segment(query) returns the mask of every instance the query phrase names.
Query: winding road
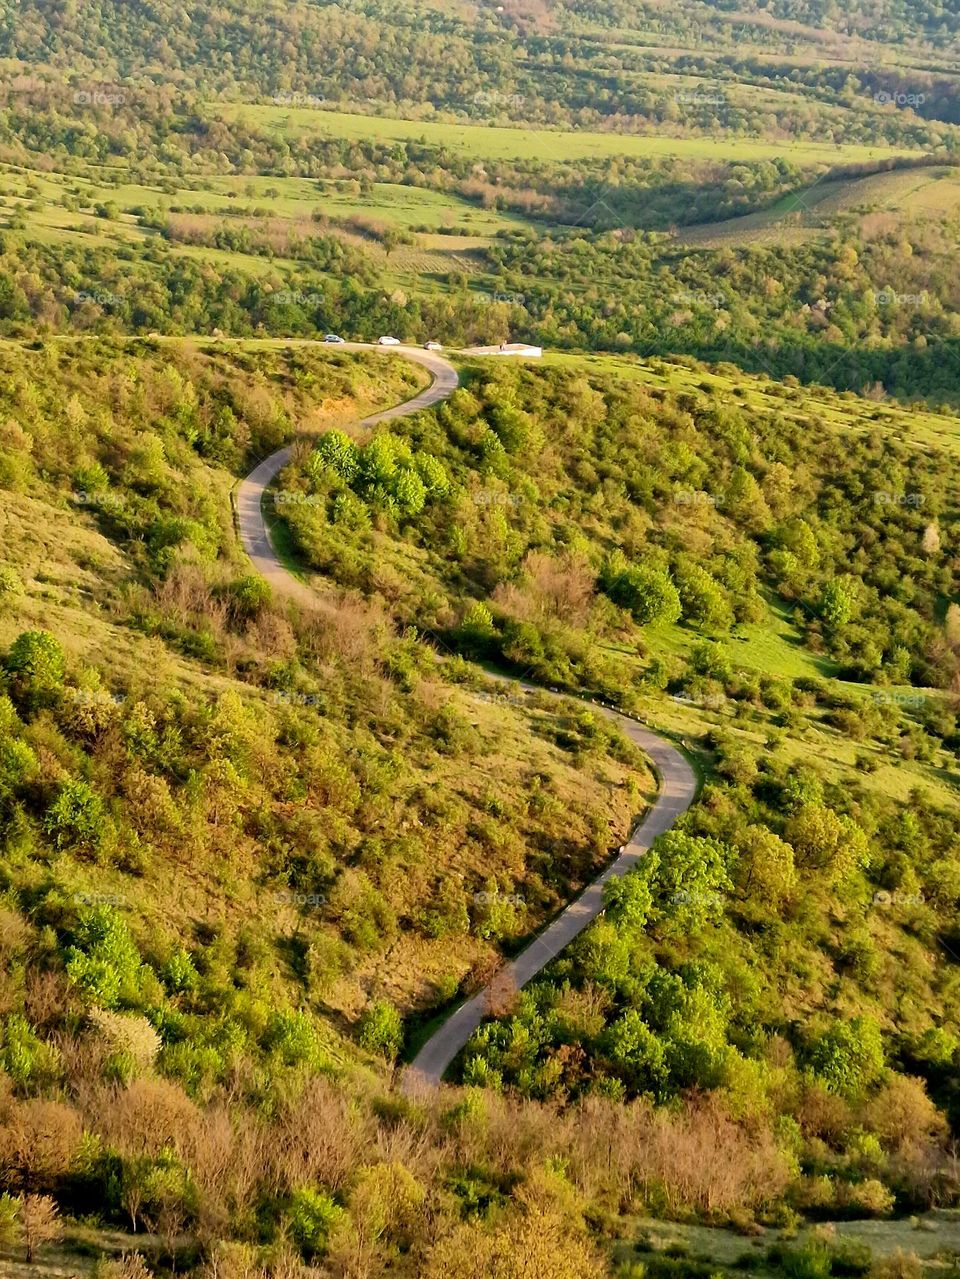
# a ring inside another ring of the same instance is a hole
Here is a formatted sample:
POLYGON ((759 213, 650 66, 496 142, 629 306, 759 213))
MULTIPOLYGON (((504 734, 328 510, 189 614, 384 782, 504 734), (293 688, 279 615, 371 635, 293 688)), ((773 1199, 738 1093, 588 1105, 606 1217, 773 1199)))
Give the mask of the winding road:
MULTIPOLYGON (((623 876, 639 862, 657 836, 665 832, 694 801, 698 780, 687 758, 667 740, 622 712, 593 703, 594 710, 619 724, 620 728, 652 761, 660 783, 657 798, 614 861, 509 964, 499 973, 495 983, 518 989, 527 983, 603 911, 603 887, 612 879, 623 876)), ((274 591, 308 605, 315 601, 312 590, 289 573, 272 547, 261 504, 269 485, 291 458, 292 445, 267 456, 238 487, 235 500, 241 541, 257 572, 269 582, 274 591)), ((491 990, 489 986, 457 1009, 424 1044, 401 1078, 401 1087, 410 1095, 438 1086, 450 1064, 488 1013, 491 990)), ((400 346, 382 348, 368 344, 348 343, 337 345, 334 350, 375 350, 400 356, 425 366, 433 376, 432 384, 412 399, 362 420, 360 425, 368 426, 415 412, 447 398, 458 386, 457 370, 443 357, 419 348, 400 346)), ((503 677, 496 678, 531 691, 545 691, 538 686, 503 677)))

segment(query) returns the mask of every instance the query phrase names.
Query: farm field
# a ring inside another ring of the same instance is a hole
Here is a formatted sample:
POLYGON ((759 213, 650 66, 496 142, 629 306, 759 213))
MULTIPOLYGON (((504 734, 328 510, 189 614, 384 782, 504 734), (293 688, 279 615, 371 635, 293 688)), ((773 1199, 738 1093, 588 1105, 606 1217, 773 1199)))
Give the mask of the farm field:
POLYGON ((768 210, 712 224, 684 227, 677 231, 677 241, 684 246, 710 248, 756 245, 796 245, 822 233, 838 215, 857 215, 862 219, 881 219, 921 221, 956 217, 960 206, 960 176, 953 169, 921 169, 888 173, 853 179, 825 180, 780 200, 768 210))

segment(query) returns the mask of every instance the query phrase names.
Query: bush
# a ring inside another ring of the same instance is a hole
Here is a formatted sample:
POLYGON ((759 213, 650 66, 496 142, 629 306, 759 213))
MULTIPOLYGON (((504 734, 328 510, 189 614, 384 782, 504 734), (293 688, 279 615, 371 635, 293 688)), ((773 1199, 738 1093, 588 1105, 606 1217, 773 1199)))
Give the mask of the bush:
POLYGON ((288 1223, 290 1235, 304 1259, 310 1261, 324 1254, 331 1230, 344 1215, 343 1211, 328 1195, 309 1187, 303 1187, 294 1191, 291 1197, 288 1218, 288 1223))
POLYGON ((12 675, 15 695, 20 703, 32 709, 55 702, 62 687, 65 671, 65 660, 62 648, 53 635, 45 631, 28 631, 20 634, 14 642, 7 655, 5 666, 12 675))
POLYGON ((105 815, 101 800, 83 780, 70 780, 62 786, 43 819, 44 828, 58 850, 65 848, 95 848, 103 839, 105 815))
POLYGON ((384 1000, 376 1000, 361 1016, 358 1026, 358 1040, 364 1048, 391 1061, 395 1060, 400 1050, 403 1040, 403 1027, 400 1015, 393 1005, 384 1000))

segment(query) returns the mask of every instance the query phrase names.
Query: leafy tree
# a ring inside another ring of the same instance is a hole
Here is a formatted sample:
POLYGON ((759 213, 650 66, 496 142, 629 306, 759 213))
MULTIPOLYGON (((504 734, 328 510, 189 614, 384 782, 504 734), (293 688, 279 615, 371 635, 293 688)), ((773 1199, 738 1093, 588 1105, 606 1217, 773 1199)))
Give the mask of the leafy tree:
POLYGON ((403 1040, 403 1025, 400 1015, 394 1006, 385 1000, 375 1000, 363 1013, 358 1024, 358 1040, 363 1047, 369 1051, 393 1061, 399 1053, 403 1040))
POLYGON ((848 624, 852 617, 857 603, 858 595, 853 579, 848 576, 841 576, 830 579, 824 586, 820 601, 820 612, 827 626, 836 631, 848 624))
POLYGON ((723 894, 731 887, 726 870, 731 859, 731 849, 714 838, 691 835, 684 830, 673 829, 658 838, 650 855, 656 855, 656 863, 650 879, 657 892, 657 907, 663 917, 693 929, 723 913, 723 894))
POLYGON ((729 602, 723 589, 707 570, 700 565, 685 559, 676 569, 675 576, 684 618, 710 629, 726 630, 732 625, 733 615, 729 602))
POLYGON ((681 599, 676 587, 666 572, 651 566, 636 565, 625 567, 606 578, 604 588, 606 592, 614 602, 628 609, 639 625, 676 622, 681 616, 681 599))
POLYGON ((69 977, 89 1002, 111 1010, 119 1005, 138 1006, 146 974, 138 951, 124 919, 114 907, 105 904, 81 909, 73 935, 73 943, 65 951, 66 969, 69 977))
POLYGON ((57 848, 94 848, 104 839, 106 814, 101 800, 85 781, 72 779, 62 785, 43 819, 44 828, 57 848))
POLYGON ((607 918, 619 928, 625 928, 633 932, 640 932, 644 928, 653 903, 653 894, 651 890, 651 875, 655 873, 658 859, 656 854, 648 854, 643 864, 626 875, 611 879, 604 888, 604 901, 607 918))
POLYGON ((735 865, 733 878, 744 897, 764 907, 775 908, 795 892, 798 882, 793 848, 767 827, 752 823, 737 840, 738 856, 735 865))
POLYGON ((867 866, 870 859, 869 844, 865 833, 852 818, 816 803, 808 803, 801 806, 788 820, 784 828, 784 837, 793 847, 798 867, 802 870, 815 870, 823 874, 829 884, 836 884, 847 878, 853 871, 867 866))
POLYGON ((607 1028, 602 1038, 601 1049, 610 1059, 618 1073, 628 1081, 633 1090, 639 1093, 648 1092, 659 1098, 664 1094, 669 1072, 666 1049, 657 1036, 644 1021, 638 1009, 628 1009, 607 1028))
POLYGON ((320 479, 324 470, 329 469, 349 484, 357 474, 359 466, 359 449, 342 431, 327 431, 320 439, 307 464, 308 473, 315 479, 320 479))
POLYGON ((305 1260, 312 1261, 323 1256, 326 1250, 330 1233, 343 1216, 343 1210, 326 1194, 311 1187, 300 1187, 291 1194, 287 1216, 291 1238, 305 1260))
POLYGON ((885 1066, 884 1052, 879 1026, 871 1017, 859 1016, 847 1021, 838 1021, 810 1045, 807 1055, 808 1065, 830 1091, 852 1097, 859 1096, 881 1077, 885 1066))
POLYGON ((21 633, 16 639, 7 654, 5 665, 13 677, 14 693, 20 703, 32 709, 49 704, 56 700, 62 688, 65 671, 65 660, 62 647, 53 635, 46 631, 30 631, 21 633))

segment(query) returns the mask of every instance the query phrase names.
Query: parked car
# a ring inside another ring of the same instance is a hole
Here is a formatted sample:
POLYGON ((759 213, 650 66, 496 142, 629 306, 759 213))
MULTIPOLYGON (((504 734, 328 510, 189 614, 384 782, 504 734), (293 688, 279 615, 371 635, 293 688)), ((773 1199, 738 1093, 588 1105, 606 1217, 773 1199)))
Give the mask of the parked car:
POLYGON ((344 344, 345 339, 336 334, 327 334, 323 339, 323 343, 334 344, 344 344))
POLYGON ((391 346, 396 345, 400 345, 400 340, 392 336, 386 335, 381 337, 377 340, 379 345, 387 345, 391 346))
POLYGON ((439 351, 443 349, 442 344, 436 341, 429 341, 424 344, 426 350, 433 351, 439 351))

